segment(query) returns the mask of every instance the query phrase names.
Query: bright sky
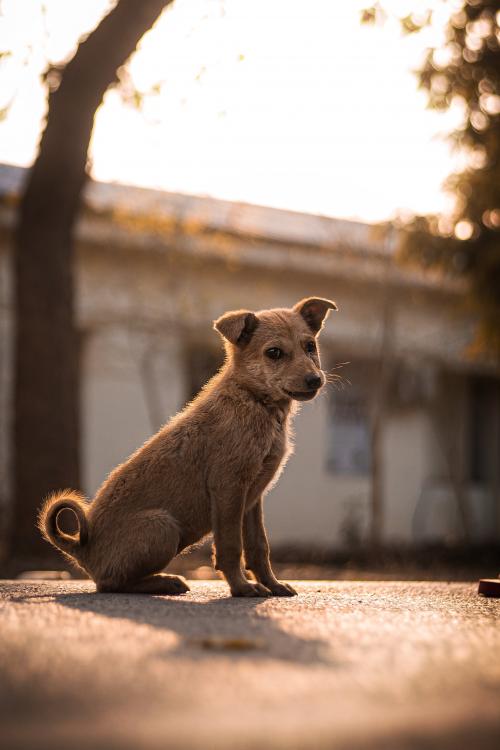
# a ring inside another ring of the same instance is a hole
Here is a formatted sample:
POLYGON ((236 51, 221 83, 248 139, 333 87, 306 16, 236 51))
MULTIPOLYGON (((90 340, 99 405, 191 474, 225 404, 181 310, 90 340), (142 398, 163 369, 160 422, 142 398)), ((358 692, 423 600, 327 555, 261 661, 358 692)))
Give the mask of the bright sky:
MULTIPOLYGON (((459 121, 459 111, 442 114, 428 111, 411 70, 417 67, 426 46, 438 39, 453 0, 436 0, 436 27, 420 35, 402 37, 395 20, 377 28, 360 26, 359 11, 371 3, 365 0, 177 0, 142 41, 130 64, 131 77, 139 91, 160 90, 146 97, 140 110, 124 103, 118 92, 109 90, 96 118, 91 150, 94 178, 121 182, 370 221, 389 219, 398 211, 428 212, 445 210, 449 203, 439 187, 457 164, 442 136, 459 121)), ((38 76, 47 63, 64 59, 74 48, 80 34, 93 28, 108 5, 107 0, 45 0, 43 14, 40 0, 3 0, 0 24, 0 49, 14 49, 14 54, 3 61, 0 71, 0 108, 11 102, 6 118, 0 124, 0 161, 25 165, 32 163, 45 110, 45 96, 38 76)), ((388 0, 401 16, 430 2, 388 0)))

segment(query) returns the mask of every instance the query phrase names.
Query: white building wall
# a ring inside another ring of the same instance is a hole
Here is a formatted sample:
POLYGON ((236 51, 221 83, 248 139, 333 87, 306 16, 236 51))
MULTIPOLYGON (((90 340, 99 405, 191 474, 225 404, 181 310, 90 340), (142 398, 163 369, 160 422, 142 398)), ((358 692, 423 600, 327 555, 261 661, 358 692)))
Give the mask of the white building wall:
POLYGON ((358 525, 360 535, 365 536, 368 524, 369 482, 367 477, 348 476, 330 473, 327 469, 327 443, 329 436, 326 397, 320 397, 316 401, 304 404, 295 420, 295 449, 278 483, 266 499, 266 522, 273 542, 286 543, 313 544, 325 546, 337 544, 342 541, 349 526, 358 525))
POLYGON ((432 475, 434 468, 429 446, 434 442, 431 423, 424 409, 413 409, 391 414, 384 431, 383 452, 384 456, 384 537, 390 542, 411 542, 413 534, 412 529, 413 516, 423 487, 427 479, 432 475))
POLYGON ((152 352, 149 378, 144 371, 144 357, 149 343, 144 336, 115 327, 95 332, 87 338, 82 359, 82 467, 84 490, 91 497, 111 470, 123 461, 157 430, 172 415, 180 408, 183 402, 183 380, 179 365, 178 342, 172 335, 163 337, 161 352, 152 352))
MULTIPOLYGON (((84 491, 91 497, 108 473, 148 438, 167 419, 184 406, 185 384, 181 350, 182 338, 193 330, 202 342, 219 342, 211 327, 212 320, 226 310, 242 307, 257 309, 270 306, 289 305, 310 293, 331 297, 338 302, 342 312, 331 316, 322 337, 334 354, 376 358, 380 353, 382 305, 388 291, 379 284, 314 275, 314 254, 308 274, 287 270, 285 252, 280 273, 247 268, 235 257, 228 266, 201 258, 186 260, 163 248, 156 253, 111 247, 79 247, 78 315, 84 334, 82 356, 82 451, 84 491), (145 384, 144 359, 150 349, 152 367, 148 373, 154 383, 153 406, 145 384)), ((273 542, 330 545, 340 544, 355 532, 366 538, 370 516, 370 476, 333 474, 326 468, 329 431, 326 395, 311 404, 304 404, 295 422, 296 448, 281 478, 266 500, 267 525, 273 542)), ((391 414, 384 437, 385 539, 411 542, 413 514, 426 479, 442 474, 432 430, 424 407, 391 414)), ((391 291, 397 309, 394 346, 399 351, 419 352, 423 347, 428 358, 436 357, 443 341, 450 341, 457 347, 462 345, 463 321, 450 315, 449 300, 439 307, 435 298, 431 306, 422 293, 400 297, 391 291)), ((0 334, 0 478, 6 487, 8 475, 7 407, 10 402, 9 324, 4 302, 8 297, 8 287, 2 282, 0 334)), ((7 256, 0 255, 3 273, 7 256)))

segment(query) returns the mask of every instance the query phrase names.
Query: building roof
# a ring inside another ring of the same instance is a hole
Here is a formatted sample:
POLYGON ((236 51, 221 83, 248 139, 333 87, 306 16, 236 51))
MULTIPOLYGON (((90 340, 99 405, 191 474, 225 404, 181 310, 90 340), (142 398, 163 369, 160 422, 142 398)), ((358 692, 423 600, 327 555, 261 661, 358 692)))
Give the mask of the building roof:
MULTIPOLYGON (((89 180, 84 191, 84 206, 78 226, 78 239, 107 247, 134 246, 138 249, 181 253, 187 256, 232 260, 249 266, 351 279, 454 293, 463 290, 463 284, 445 279, 438 272, 405 267, 394 261, 398 242, 398 232, 388 225, 377 225, 212 198, 89 180)), ((29 169, 0 163, 0 226, 11 227, 15 218, 12 206, 19 197, 29 169)))
MULTIPOLYGON (((86 207, 97 214, 113 212, 133 216, 153 216, 172 219, 182 225, 195 223, 210 230, 294 245, 327 248, 346 246, 366 252, 391 252, 393 248, 384 239, 379 227, 364 223, 239 202, 221 200, 210 197, 176 193, 115 183, 107 183, 90 180, 85 188, 84 199, 86 207)), ((0 164, 0 198, 19 196, 29 169, 13 165, 0 164)))
MULTIPOLYGON (((113 253, 126 249, 138 253, 155 253, 212 263, 224 263, 250 271, 272 272, 278 280, 293 276, 301 281, 318 279, 358 285, 356 293, 362 295, 377 289, 379 298, 385 298, 388 288, 400 292, 391 299, 402 301, 403 308, 410 298, 406 292, 413 290, 426 294, 425 311, 436 337, 441 329, 435 324, 436 306, 428 305, 430 300, 455 308, 456 296, 464 293, 464 283, 443 278, 437 273, 404 266, 396 261, 397 232, 383 227, 273 208, 219 200, 210 197, 181 194, 89 180, 85 188, 83 207, 77 226, 77 237, 80 248, 91 247, 113 253)), ((0 229, 9 234, 14 224, 16 207, 28 169, 0 164, 0 229)), ((468 319, 460 324, 457 342, 451 342, 450 362, 461 362, 464 347, 469 339, 469 325, 474 322, 468 319)), ((441 338, 436 346, 440 357, 446 356, 441 338)))

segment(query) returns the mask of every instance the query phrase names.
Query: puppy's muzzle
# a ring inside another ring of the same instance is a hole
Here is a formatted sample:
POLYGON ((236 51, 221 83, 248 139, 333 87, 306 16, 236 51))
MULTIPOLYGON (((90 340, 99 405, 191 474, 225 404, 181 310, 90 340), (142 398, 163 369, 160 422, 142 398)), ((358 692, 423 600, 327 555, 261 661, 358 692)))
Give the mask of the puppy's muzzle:
POLYGON ((299 391, 287 391, 288 396, 295 400, 301 401, 305 401, 313 399, 323 384, 322 378, 315 374, 310 374, 304 377, 304 389, 299 391))
POLYGON ((305 383, 308 390, 312 390, 317 391, 321 387, 322 381, 321 377, 315 374, 305 376, 305 383))

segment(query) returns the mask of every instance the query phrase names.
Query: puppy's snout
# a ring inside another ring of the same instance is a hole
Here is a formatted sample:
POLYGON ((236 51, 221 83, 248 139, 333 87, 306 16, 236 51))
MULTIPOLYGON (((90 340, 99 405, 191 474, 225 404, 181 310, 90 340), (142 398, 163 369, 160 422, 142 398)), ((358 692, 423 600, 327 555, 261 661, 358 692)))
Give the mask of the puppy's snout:
POLYGON ((312 390, 316 390, 322 385, 322 381, 320 376, 314 374, 310 374, 305 377, 305 382, 308 389, 312 390))

